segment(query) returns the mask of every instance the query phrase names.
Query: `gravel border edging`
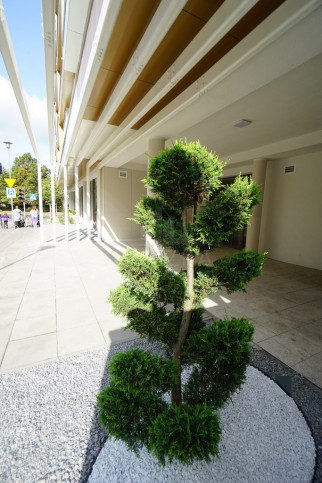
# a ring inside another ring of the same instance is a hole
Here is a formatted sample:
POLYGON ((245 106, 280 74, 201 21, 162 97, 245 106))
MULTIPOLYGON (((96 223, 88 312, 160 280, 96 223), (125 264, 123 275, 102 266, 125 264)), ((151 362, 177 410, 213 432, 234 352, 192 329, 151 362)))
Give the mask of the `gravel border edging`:
MULTIPOLYGON (((277 384, 292 398, 304 417, 311 431, 316 447, 316 464, 312 483, 322 483, 322 390, 320 389, 294 370, 289 367, 264 350, 251 344, 250 348, 252 356, 251 359, 251 364, 271 379, 277 384)), ((94 465, 99 453, 98 452, 92 465, 94 465)), ((136 341, 140 346, 140 338, 136 341)), ((102 448, 106 441, 102 444, 102 448)))
POLYGON ((303 376, 277 359, 273 356, 264 350, 251 345, 251 349, 252 357, 251 364, 273 380, 276 383, 292 398, 302 413, 311 431, 316 447, 316 465, 312 483, 318 483, 322 482, 322 390, 309 381, 303 376))

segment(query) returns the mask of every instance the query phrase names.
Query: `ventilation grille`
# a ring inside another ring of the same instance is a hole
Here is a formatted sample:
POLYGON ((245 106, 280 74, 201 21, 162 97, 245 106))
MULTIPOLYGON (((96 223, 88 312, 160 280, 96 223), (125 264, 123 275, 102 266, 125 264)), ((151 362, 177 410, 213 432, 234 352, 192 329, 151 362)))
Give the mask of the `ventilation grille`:
POLYGON ((121 170, 119 170, 119 178, 127 178, 127 171, 121 170))
POLYGON ((284 174, 288 174, 295 173, 295 165, 286 165, 288 166, 284 166, 284 174))

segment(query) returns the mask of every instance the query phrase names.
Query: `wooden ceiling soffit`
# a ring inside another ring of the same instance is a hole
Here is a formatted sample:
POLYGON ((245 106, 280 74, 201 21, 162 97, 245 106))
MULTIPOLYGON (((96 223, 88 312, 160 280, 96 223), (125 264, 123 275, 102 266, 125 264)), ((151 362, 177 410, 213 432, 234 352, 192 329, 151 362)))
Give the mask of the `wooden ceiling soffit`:
POLYGON ((207 54, 158 102, 137 122, 131 128, 137 130, 145 124, 165 107, 180 94, 201 77, 206 72, 222 58, 273 12, 287 0, 272 0, 268 2, 265 0, 259 0, 259 1, 207 54))
POLYGON ((55 102, 56 106, 56 114, 58 111, 59 100, 60 84, 60 73, 57 71, 55 75, 54 93, 55 102))
POLYGON ((90 172, 94 171, 98 165, 101 161, 102 160, 99 160, 95 162, 90 168, 90 172))
POLYGON ((61 39, 62 33, 62 27, 60 22, 60 18, 61 17, 57 16, 57 21, 58 19, 57 26, 57 33, 58 39, 56 51, 56 68, 59 73, 61 72, 62 58, 62 37, 61 39))
POLYGON ((62 126, 64 121, 65 113, 65 108, 69 108, 70 104, 73 87, 74 83, 75 75, 74 73, 68 71, 64 71, 64 74, 62 90, 61 102, 60 111, 60 125, 62 126))
POLYGON ((79 178, 81 178, 85 176, 86 172, 86 165, 89 160, 90 159, 83 159, 81 163, 79 165, 78 170, 79 178))
POLYGON ((188 0, 183 10, 185 11, 206 23, 224 2, 224 0, 188 0))
POLYGON ((112 117, 109 119, 108 124, 119 126, 124 119, 129 115, 134 108, 143 98, 159 79, 170 67, 204 26, 207 21, 212 17, 225 0, 216 0, 212 1, 206 0, 189 0, 156 50, 132 87, 112 117))
POLYGON ((97 121, 102 111, 114 89, 119 79, 135 51, 161 0, 140 0, 139 2, 131 0, 124 0, 106 51, 86 109, 83 118, 90 120, 97 121))
POLYGON ((59 148, 57 146, 56 153, 56 161, 58 166, 60 166, 61 154, 61 152, 59 148))

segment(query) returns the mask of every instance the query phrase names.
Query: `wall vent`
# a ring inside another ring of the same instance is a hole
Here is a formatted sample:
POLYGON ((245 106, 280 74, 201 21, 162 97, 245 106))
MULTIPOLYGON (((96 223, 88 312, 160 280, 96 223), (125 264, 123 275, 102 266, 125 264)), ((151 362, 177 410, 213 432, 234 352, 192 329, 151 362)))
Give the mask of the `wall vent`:
POLYGON ((119 170, 119 178, 127 178, 127 171, 123 170, 119 170))
POLYGON ((288 174, 295 173, 295 165, 286 165, 288 166, 284 166, 284 174, 288 174))

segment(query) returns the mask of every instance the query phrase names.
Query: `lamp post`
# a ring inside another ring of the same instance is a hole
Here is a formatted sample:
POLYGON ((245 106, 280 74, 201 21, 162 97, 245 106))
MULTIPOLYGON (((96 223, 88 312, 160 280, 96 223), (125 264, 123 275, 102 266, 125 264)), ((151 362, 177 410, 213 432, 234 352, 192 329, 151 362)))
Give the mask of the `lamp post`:
MULTIPOLYGON (((8 150, 9 166, 9 177, 11 180, 11 171, 10 154, 10 148, 13 143, 7 141, 3 143, 6 145, 6 146, 8 150)), ((12 223, 13 221, 13 198, 11 198, 11 205, 12 219, 12 223)))

